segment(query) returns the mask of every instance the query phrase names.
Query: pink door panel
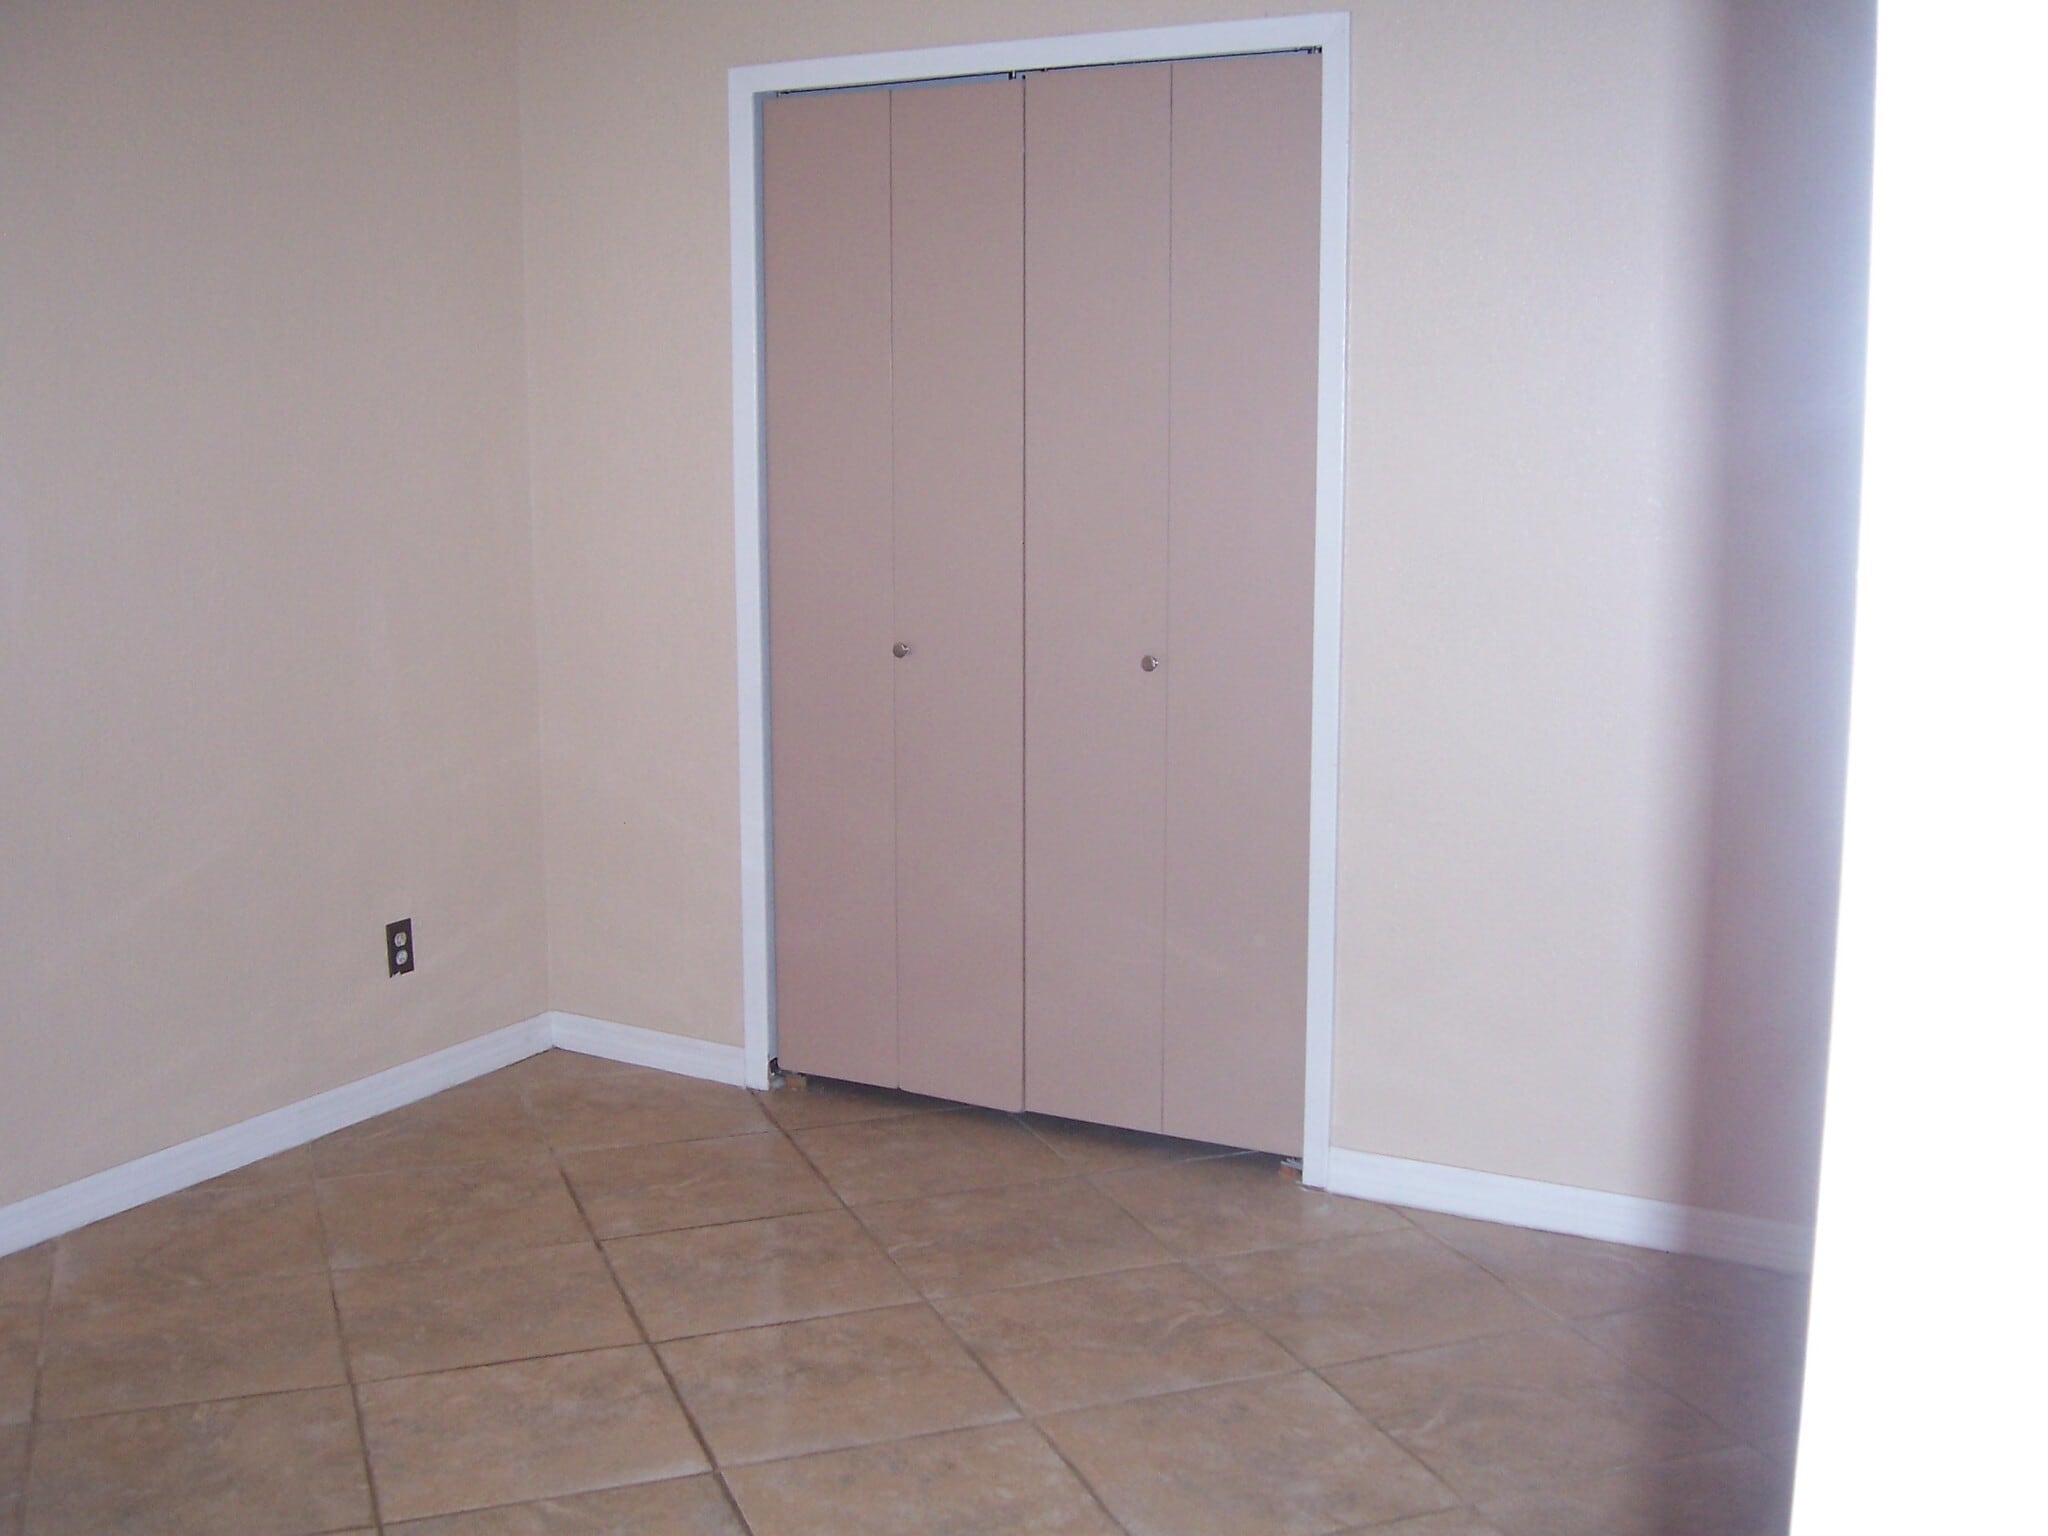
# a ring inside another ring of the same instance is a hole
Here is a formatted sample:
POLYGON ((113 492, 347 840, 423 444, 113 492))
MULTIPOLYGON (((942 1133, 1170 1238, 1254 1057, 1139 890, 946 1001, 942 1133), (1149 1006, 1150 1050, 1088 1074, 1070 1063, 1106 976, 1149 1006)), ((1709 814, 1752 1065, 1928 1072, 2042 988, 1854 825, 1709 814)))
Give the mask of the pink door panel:
POLYGON ((881 92, 774 97, 763 104, 766 485, 776 1002, 780 1060, 791 1069, 887 1085, 897 1078, 891 531, 889 97, 881 92))
POLYGON ((1309 697, 1313 560, 1319 192, 1319 60, 1300 54, 1174 64, 1172 292, 1172 487, 1167 804, 1164 1128, 1173 1134, 1292 1153, 1301 1151, 1306 995, 1309 697))
POLYGON ((1026 83, 1027 270, 1026 897, 1027 1105, 1035 1110, 1149 1130, 1160 1126, 1162 938, 1167 683, 1177 662, 1146 672, 1140 658, 1166 652, 1170 65, 1036 73, 1026 83))
POLYGON ((893 664, 895 680, 897 970, 901 1084, 916 1091, 1007 1109, 1021 1108, 1023 1092, 1023 87, 1004 79, 890 92, 893 117, 895 572, 895 639, 910 650, 893 664))

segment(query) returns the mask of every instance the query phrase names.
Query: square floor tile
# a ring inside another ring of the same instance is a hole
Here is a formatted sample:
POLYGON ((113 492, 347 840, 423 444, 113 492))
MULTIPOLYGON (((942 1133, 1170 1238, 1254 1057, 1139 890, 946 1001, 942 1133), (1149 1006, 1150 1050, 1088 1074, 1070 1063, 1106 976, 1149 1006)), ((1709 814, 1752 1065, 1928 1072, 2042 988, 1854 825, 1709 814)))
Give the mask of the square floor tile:
POLYGON ((1046 1413, 1298 1369, 1295 1360, 1241 1317, 1219 1292, 1181 1265, 1171 1264, 946 1300, 935 1304, 967 1344, 1028 1413, 1046 1413))
POLYGON ((643 1346, 484 1366, 364 1384, 357 1391, 383 1515, 388 1522, 543 1499, 618 1485, 674 1478, 706 1470, 708 1463, 657 1363, 643 1346))
POLYGON ((1553 1318, 1515 1295, 1480 1267, 1412 1228, 1217 1259, 1201 1266, 1202 1272, 1247 1311, 1253 1321, 1306 1363, 1316 1366, 1552 1323, 1553 1318))
POLYGON ((531 1085, 524 1090, 525 1101, 552 1146, 562 1151, 719 1137, 765 1131, 771 1124, 746 1089, 643 1068, 628 1072, 574 1075, 531 1085))
POLYGON ((53 1302, 48 1319, 39 1413, 47 1420, 343 1384, 346 1380, 327 1276, 311 1275, 247 1281, 122 1297, 74 1297, 53 1302))
POLYGON ((1504 1497, 1484 1503, 1479 1510, 1505 1536, 1783 1536, 1789 1526, 1790 1473, 1751 1448, 1738 1447, 1684 1460, 1631 1470, 1585 1483, 1504 1497))
POLYGON ((1469 1502, 1522 1489, 1593 1478, 1625 1467, 1668 1460, 1726 1446, 1729 1438, 1706 1418, 1565 1328, 1552 1328, 1360 1362, 1325 1370, 1324 1376, 1371 1420, 1426 1463, 1469 1502))
POLYGON ((442 1262, 587 1240, 588 1231, 552 1159, 545 1156, 414 1168, 319 1181, 317 1189, 335 1269, 422 1262, 442 1262))
POLYGON ((1016 1416, 1009 1402, 928 1307, 921 1304, 680 1340, 659 1350, 712 1451, 722 1465, 749 1463, 999 1421, 1016 1416))
POLYGON ((771 1090, 755 1095, 762 1107, 785 1131, 955 1108, 948 1102, 897 1090, 821 1078, 805 1078, 791 1073, 771 1090))
POLYGON ((344 1339, 357 1380, 371 1380, 551 1354, 576 1352, 637 1343, 640 1335, 596 1245, 585 1243, 525 1250, 476 1262, 391 1266, 336 1272, 334 1280, 344 1339))
POLYGON ((1302 1373, 1142 1399, 1050 1417, 1041 1426, 1133 1536, 1311 1536, 1452 1506, 1456 1501, 1442 1483, 1361 1416, 1322 1381, 1302 1373))
POLYGON ((681 1479, 623 1487, 531 1503, 427 1519, 388 1528, 392 1536, 747 1536, 742 1524, 715 1478, 700 1475, 681 1479))
POLYGON ((1665 1305, 1596 1319, 1579 1325, 1579 1332, 1654 1382, 1706 1413, 1739 1438, 1752 1441, 1793 1432, 1798 1424, 1804 1356, 1804 1320, 1781 1315, 1718 1313, 1676 1305, 1665 1305))
POLYGON ((858 1221, 842 1209, 611 1240, 606 1247, 619 1281, 652 1338, 668 1339, 866 1309, 915 1300, 917 1294, 858 1221))
POLYGON ((313 1186, 305 1179, 253 1168, 171 1194, 65 1235, 56 1242, 55 1294, 119 1294, 271 1276, 324 1272, 327 1266, 313 1186))
POLYGON ((151 1536, 222 1536, 226 1533, 302 1536, 368 1524, 372 1513, 354 1413, 347 1389, 327 1389, 186 1405, 43 1424, 38 1428, 26 1499, 26 1536, 111 1536, 118 1532, 147 1532, 151 1536))
POLYGON ((938 1113, 913 1115, 794 1131, 792 1137, 842 1199, 853 1205, 883 1200, 911 1198, 1067 1176, 1068 1166, 1012 1117, 988 1111, 959 1109, 938 1113))
POLYGON ((447 1090, 321 1138, 310 1147, 316 1177, 334 1177, 418 1167, 545 1155, 548 1146, 526 1111, 517 1089, 488 1078, 447 1090))
POLYGON ((1411 1229, 1403 1217, 1384 1205, 1306 1189, 1272 1157, 1245 1155, 1099 1175, 1096 1185, 1134 1215, 1179 1256, 1198 1257, 1243 1252, 1369 1232, 1411 1229))
POLYGON ((755 1536, 1024 1536, 1117 1536, 1117 1529, 1060 1457, 1028 1425, 1010 1424, 923 1437, 734 1470, 727 1478, 755 1536))
POLYGON ((838 1201, 782 1134, 771 1132, 699 1141, 665 1143, 562 1154, 561 1163, 598 1237, 610 1238, 836 1208, 838 1201))
POLYGON ((906 1276, 928 1296, 954 1295, 1166 1262, 1172 1255, 1135 1220, 1082 1179, 1066 1179, 862 1206, 858 1215, 906 1276))

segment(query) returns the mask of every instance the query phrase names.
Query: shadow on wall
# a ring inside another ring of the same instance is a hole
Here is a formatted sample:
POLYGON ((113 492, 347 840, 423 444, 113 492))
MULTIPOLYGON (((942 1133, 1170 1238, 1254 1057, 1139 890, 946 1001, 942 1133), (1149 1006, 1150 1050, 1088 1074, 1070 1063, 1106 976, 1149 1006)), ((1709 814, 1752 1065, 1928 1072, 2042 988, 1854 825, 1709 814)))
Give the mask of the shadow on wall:
POLYGON ((1686 1202, 1807 1225, 1813 1220, 1831 997, 1841 839, 1861 447, 1875 21, 1873 0, 1743 0, 1722 7, 1721 332, 1715 407, 1719 417, 1717 638, 1704 845, 1704 903, 1698 939, 1686 1202))

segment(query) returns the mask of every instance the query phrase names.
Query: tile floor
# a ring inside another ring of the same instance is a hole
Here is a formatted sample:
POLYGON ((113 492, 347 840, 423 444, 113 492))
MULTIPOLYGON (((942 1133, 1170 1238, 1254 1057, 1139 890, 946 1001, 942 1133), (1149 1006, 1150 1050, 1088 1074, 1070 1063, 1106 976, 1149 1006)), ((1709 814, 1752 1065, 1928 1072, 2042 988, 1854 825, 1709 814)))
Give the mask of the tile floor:
POLYGON ((1784 1530, 1803 1326, 1804 1285, 1781 1276, 1305 1192, 1272 1158, 821 1083, 759 1094, 553 1052, 0 1262, 0 1536, 308 1536, 312 1534, 884 1536, 1124 1533, 1141 1536, 1759 1536, 1784 1530))

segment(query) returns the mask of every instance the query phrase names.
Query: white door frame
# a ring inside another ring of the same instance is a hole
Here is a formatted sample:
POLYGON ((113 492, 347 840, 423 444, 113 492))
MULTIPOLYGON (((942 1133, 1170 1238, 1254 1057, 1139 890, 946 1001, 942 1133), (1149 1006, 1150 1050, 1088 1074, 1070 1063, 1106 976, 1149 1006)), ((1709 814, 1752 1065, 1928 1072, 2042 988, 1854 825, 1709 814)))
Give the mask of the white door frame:
POLYGON ((855 86, 1078 66, 1320 48, 1322 83, 1318 395, 1310 800, 1303 1181, 1319 1187, 1328 1185, 1334 999, 1339 690, 1350 137, 1349 16, 1335 13, 996 42, 734 67, 727 76, 729 93, 736 597, 740 765, 744 1044, 747 1081, 764 1088, 775 1049, 763 484, 759 103, 762 96, 792 90, 855 86))

